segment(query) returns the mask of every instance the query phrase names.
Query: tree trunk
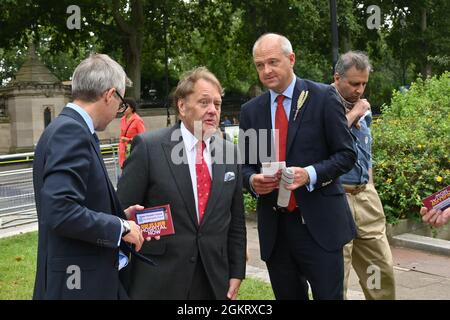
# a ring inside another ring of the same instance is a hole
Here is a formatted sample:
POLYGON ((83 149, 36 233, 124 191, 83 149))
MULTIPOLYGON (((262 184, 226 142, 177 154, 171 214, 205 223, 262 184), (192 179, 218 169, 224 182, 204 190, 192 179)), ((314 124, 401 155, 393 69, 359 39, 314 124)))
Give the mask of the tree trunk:
POLYGON ((342 41, 341 40, 342 46, 342 48, 344 53, 349 51, 353 48, 351 36, 349 33, 350 32, 341 33, 341 37, 342 41))
POLYGON ((137 100, 139 100, 141 96, 141 65, 142 43, 142 35, 139 35, 139 32, 137 32, 127 37, 126 45, 124 47, 124 56, 126 63, 125 70, 128 76, 133 82, 133 86, 127 90, 127 96, 133 97, 137 100))
POLYGON ((143 39, 143 31, 145 19, 143 12, 143 0, 132 0, 130 4, 130 21, 126 21, 120 13, 122 12, 119 0, 113 0, 113 15, 116 23, 119 29, 123 34, 124 39, 123 46, 124 59, 126 63, 125 69, 128 76, 133 82, 133 87, 128 90, 127 96, 130 96, 140 101, 141 93, 141 59, 143 39))
POLYGON ((426 78, 431 75, 431 65, 429 61, 428 60, 428 48, 426 36, 427 24, 427 10, 424 6, 421 9, 421 22, 420 27, 422 35, 423 51, 423 61, 422 68, 421 72, 423 77, 426 78))

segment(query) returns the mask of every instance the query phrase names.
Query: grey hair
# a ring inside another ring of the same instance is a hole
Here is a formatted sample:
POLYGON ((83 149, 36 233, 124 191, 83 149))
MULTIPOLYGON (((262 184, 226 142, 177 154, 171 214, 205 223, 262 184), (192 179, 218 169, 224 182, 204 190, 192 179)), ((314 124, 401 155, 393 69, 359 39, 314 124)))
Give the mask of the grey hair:
POLYGON ((264 39, 269 38, 278 39, 280 43, 282 51, 286 56, 294 52, 293 51, 293 50, 291 42, 284 36, 276 33, 266 33, 259 37, 256 41, 253 47, 252 54, 253 52, 253 57, 255 56, 255 52, 261 43, 264 39))
POLYGON ((336 64, 335 69, 335 73, 339 74, 342 77, 344 77, 346 72, 353 67, 360 71, 367 70, 370 72, 372 68, 370 61, 368 57, 364 52, 360 51, 348 51, 340 56, 336 64))
POLYGON ((105 54, 94 54, 81 62, 76 68, 72 77, 72 97, 75 101, 77 99, 87 102, 94 102, 98 100, 105 91, 114 88, 123 96, 125 92, 125 86, 131 86, 132 84, 131 80, 127 77, 125 72, 121 66, 115 61, 105 54))

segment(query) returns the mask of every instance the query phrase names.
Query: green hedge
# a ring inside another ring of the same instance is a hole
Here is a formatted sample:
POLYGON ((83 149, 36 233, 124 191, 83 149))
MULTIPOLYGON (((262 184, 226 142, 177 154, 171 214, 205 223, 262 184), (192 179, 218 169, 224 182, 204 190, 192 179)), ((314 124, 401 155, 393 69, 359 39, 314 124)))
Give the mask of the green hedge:
POLYGON ((390 106, 383 106, 382 116, 375 120, 372 129, 373 136, 374 180, 384 206, 386 216, 389 223, 395 223, 398 219, 410 217, 418 218, 418 211, 421 204, 421 199, 441 189, 450 184, 450 161, 449 157, 450 145, 450 73, 446 72, 439 77, 435 77, 425 80, 418 79, 406 93, 394 92, 390 106))
POLYGON ((256 210, 256 204, 257 200, 247 191, 244 188, 243 193, 244 197, 244 201, 245 213, 248 215, 255 214, 256 210))

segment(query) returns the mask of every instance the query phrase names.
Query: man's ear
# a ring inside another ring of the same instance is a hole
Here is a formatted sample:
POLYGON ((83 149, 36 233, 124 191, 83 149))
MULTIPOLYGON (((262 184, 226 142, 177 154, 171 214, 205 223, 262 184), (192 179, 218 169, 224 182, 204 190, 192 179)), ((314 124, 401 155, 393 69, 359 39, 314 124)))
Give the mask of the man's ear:
POLYGON ((105 92, 102 98, 105 99, 106 104, 107 103, 111 101, 110 100, 114 98, 114 96, 116 89, 114 88, 112 88, 106 91, 105 92))
POLYGON ((341 78, 341 76, 337 73, 335 73, 334 76, 334 82, 339 82, 341 78))
POLYGON ((295 54, 293 51, 289 56, 290 63, 292 67, 295 65, 295 57, 296 59, 295 54))
POLYGON ((186 104, 185 99, 180 99, 177 101, 177 105, 179 113, 183 118, 185 115, 185 110, 186 104))

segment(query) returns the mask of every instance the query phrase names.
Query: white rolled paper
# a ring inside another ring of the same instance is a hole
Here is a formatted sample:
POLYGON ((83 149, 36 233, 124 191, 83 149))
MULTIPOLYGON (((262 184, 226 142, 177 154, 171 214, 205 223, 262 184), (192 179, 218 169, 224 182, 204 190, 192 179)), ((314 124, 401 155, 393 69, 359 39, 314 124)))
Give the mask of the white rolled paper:
POLYGON ((278 195, 277 204, 280 207, 288 207, 289 202, 291 194, 291 191, 286 189, 284 185, 291 184, 294 182, 294 170, 291 168, 285 168, 282 170, 282 174, 280 182, 278 195))

